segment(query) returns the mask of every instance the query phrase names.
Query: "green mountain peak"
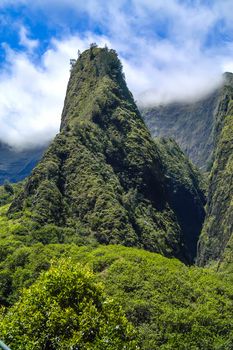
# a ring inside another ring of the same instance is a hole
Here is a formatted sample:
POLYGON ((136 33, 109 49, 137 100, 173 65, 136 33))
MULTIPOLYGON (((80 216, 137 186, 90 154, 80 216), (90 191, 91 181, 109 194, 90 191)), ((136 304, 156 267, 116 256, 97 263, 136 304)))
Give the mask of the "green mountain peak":
POLYGON ((14 201, 9 210, 9 216, 30 216, 28 232, 32 221, 36 226, 35 239, 46 242, 48 233, 45 225, 56 225, 54 241, 73 241, 85 244, 92 242, 119 244, 144 248, 151 251, 159 252, 167 256, 175 256, 187 262, 193 261, 196 253, 196 244, 204 217, 204 197, 198 177, 194 176, 195 172, 177 145, 166 143, 161 147, 153 140, 143 121, 131 94, 126 85, 121 64, 115 51, 93 46, 82 53, 72 68, 62 115, 61 130, 48 149, 43 158, 27 181, 24 189, 14 201), (174 161, 178 167, 173 175, 169 164, 174 161), (181 204, 188 210, 182 211, 181 204), (184 161, 186 171, 182 172, 184 161))
POLYGON ((119 103, 123 100, 131 102, 131 108, 136 109, 132 95, 127 88, 122 69, 122 65, 115 51, 107 48, 99 48, 95 46, 83 52, 79 57, 76 62, 72 67, 62 116, 61 129, 72 126, 77 118, 84 121, 93 119, 97 121, 99 114, 119 103))

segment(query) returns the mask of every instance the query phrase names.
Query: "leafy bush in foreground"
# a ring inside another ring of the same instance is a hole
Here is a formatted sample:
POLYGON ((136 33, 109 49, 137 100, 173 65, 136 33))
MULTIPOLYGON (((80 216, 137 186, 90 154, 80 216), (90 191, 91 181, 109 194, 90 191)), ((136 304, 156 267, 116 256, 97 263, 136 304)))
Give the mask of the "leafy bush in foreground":
POLYGON ((29 289, 24 291, 21 298, 9 311, 3 318, 3 320, 0 324, 0 329, 4 339, 13 349, 24 350, 39 350, 44 349, 48 350, 71 349, 96 350, 138 349, 135 339, 135 332, 132 326, 127 320, 120 308, 112 301, 106 298, 104 294, 101 286, 94 281, 93 274, 86 268, 78 264, 71 265, 71 262, 62 260, 57 266, 52 266, 49 271, 42 274, 37 281, 29 289))

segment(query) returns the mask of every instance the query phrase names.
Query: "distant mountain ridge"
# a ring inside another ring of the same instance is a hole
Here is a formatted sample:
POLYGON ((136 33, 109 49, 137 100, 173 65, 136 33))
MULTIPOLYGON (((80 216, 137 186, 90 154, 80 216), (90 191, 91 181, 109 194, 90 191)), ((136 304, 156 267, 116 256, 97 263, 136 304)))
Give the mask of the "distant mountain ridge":
POLYGON ((153 136, 171 137, 174 138, 181 148, 197 166, 204 170, 210 169, 212 162, 212 155, 215 143, 216 129, 221 118, 220 116, 222 113, 226 113, 228 104, 232 96, 233 82, 233 74, 228 72, 224 74, 224 80, 222 86, 218 88, 210 94, 202 99, 192 103, 174 103, 147 108, 142 108, 141 112, 146 124, 151 132, 153 136))
POLYGON ((24 150, 17 150, 4 143, 0 141, 0 185, 3 184, 5 180, 12 182, 16 182, 20 181, 29 175, 38 162, 41 158, 44 152, 47 147, 47 145, 30 149, 24 150))

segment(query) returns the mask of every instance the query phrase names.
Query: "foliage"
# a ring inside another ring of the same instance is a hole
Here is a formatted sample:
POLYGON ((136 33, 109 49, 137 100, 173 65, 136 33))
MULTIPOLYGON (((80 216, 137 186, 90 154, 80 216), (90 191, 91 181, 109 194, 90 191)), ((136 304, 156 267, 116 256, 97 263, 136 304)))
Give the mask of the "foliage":
POLYGON ((5 181, 4 185, 0 186, 0 207, 7 204, 11 203, 15 196, 22 190, 23 186, 23 182, 20 182, 16 184, 13 184, 7 181, 5 181))
POLYGON ((42 349, 90 349, 107 350, 137 349, 135 338, 135 333, 131 325, 127 320, 120 308, 112 301, 106 298, 100 285, 96 284, 94 277, 89 270, 80 265, 71 265, 70 261, 61 260, 58 265, 52 266, 49 271, 42 274, 37 281, 28 290, 24 290, 22 297, 6 314, 0 324, 0 328, 3 340, 13 348, 21 350, 42 349))
POLYGON ((4 188, 5 192, 6 192, 12 195, 14 194, 14 189, 12 185, 11 185, 9 181, 5 181, 4 184, 4 188))
POLYGON ((204 177, 181 150, 177 143, 172 139, 156 138, 155 142, 159 150, 163 165, 166 179, 166 184, 165 182, 167 196, 171 207, 176 214, 183 232, 185 232, 183 239, 184 244, 183 255, 188 254, 187 261, 193 262, 193 261, 196 256, 197 244, 200 232, 205 216, 204 204, 205 204, 206 181, 204 177))
POLYGON ((114 247, 107 249, 103 247, 89 253, 87 258, 82 257, 82 261, 92 261, 94 268, 105 281, 106 290, 120 301, 126 311, 127 316, 138 328, 143 349, 176 349, 180 350, 191 349, 203 349, 207 350, 222 349, 230 349, 232 345, 232 298, 233 294, 232 283, 227 283, 224 279, 208 271, 193 267, 189 269, 176 260, 172 259, 166 259, 161 256, 137 250, 114 247))
POLYGON ((199 264, 204 264, 212 261, 213 260, 219 260, 220 265, 225 258, 230 264, 232 261, 232 252, 233 248, 232 244, 233 222, 233 149, 233 100, 229 103, 227 116, 223 116, 221 121, 218 122, 222 125, 222 127, 217 138, 218 140, 214 155, 214 161, 210 176, 210 180, 208 192, 207 214, 201 235, 199 247, 199 254, 198 258, 199 264))
MULTIPOLYGON (((8 290, 8 301, 12 303, 19 297, 20 289, 30 286, 38 277, 40 272, 49 268, 52 258, 61 258, 68 261, 70 271, 74 271, 79 274, 84 268, 77 270, 76 264, 88 265, 95 271, 94 283, 101 281, 109 298, 113 299, 123 307, 129 321, 133 323, 136 328, 140 342, 140 349, 146 350, 159 349, 184 350, 188 349, 227 350, 232 347, 232 306, 233 294, 232 281, 227 281, 226 277, 207 270, 195 267, 187 267, 177 260, 164 258, 160 255, 133 248, 127 248, 120 246, 104 246, 94 249, 90 247, 78 247, 74 245, 47 245, 37 244, 30 247, 21 247, 10 254, 0 266, 1 272, 1 281, 5 275, 10 281, 13 290, 8 290)), ((12 322, 18 320, 18 313, 22 318, 21 312, 22 300, 13 307, 14 313, 9 313, 12 322)), ((23 293, 24 302, 29 298, 31 307, 39 300, 32 292, 30 299, 28 294, 23 293)), ((37 287, 42 286, 44 277, 40 277, 37 287)), ((29 322, 28 314, 23 307, 22 311, 29 322)), ((10 323, 8 315, 4 322, 10 323)), ((64 269, 68 269, 66 263, 64 269)), ((48 310, 51 309, 46 303, 48 310)))

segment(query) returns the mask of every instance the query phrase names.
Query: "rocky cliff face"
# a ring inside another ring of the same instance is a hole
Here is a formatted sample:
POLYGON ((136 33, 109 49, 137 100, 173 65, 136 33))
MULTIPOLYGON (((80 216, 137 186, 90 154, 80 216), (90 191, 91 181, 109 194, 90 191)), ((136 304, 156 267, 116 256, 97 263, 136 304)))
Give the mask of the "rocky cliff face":
POLYGON ((210 180, 208 192, 207 213, 205 221, 200 239, 198 253, 198 262, 200 265, 204 265, 214 260, 219 260, 220 263, 225 258, 232 261, 233 243, 233 101, 228 102, 228 109, 224 116, 224 110, 227 105, 222 106, 221 112, 221 118, 219 112, 219 120, 215 131, 216 133, 216 145, 214 153, 214 161, 210 176, 210 180))
POLYGON ((176 103, 150 108, 145 108, 141 111, 144 119, 153 136, 173 137, 184 151, 195 164, 204 170, 211 168, 212 162, 212 154, 216 137, 216 129, 221 128, 220 122, 222 114, 226 114, 228 103, 232 96, 233 82, 233 73, 225 73, 223 85, 203 99, 193 103, 176 103))
POLYGON ((184 239, 185 249, 189 254, 189 261, 193 261, 194 257, 196 257, 197 249, 197 244, 199 237, 201 225, 205 217, 205 212, 202 204, 205 203, 205 195, 207 183, 195 166, 193 166, 186 155, 181 150, 177 143, 173 139, 157 138, 155 140, 162 161, 164 174, 166 179, 165 184, 166 192, 169 204, 176 214, 180 226, 185 234, 184 239))
POLYGON ((148 250, 159 252, 167 256, 175 256, 187 262, 191 262, 195 255, 196 243, 204 217, 204 196, 198 172, 194 170, 176 144, 171 141, 154 142, 142 119, 131 94, 126 86, 121 64, 114 51, 94 47, 83 52, 72 69, 63 110, 60 133, 51 144, 41 161, 28 179, 24 189, 10 207, 9 216, 22 218, 26 215, 40 226, 52 225, 69 228, 69 236, 89 238, 104 244, 112 243, 142 247, 148 250), (176 170, 177 176, 173 176, 174 163, 180 164, 176 170))

